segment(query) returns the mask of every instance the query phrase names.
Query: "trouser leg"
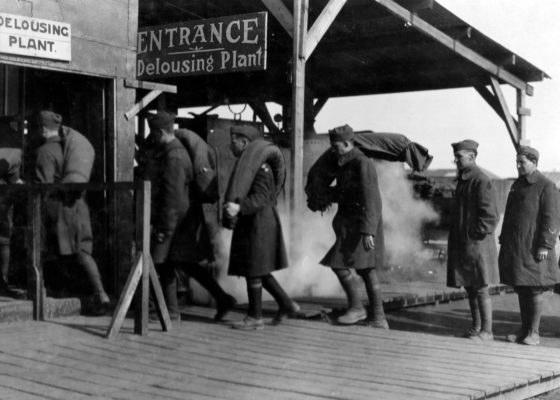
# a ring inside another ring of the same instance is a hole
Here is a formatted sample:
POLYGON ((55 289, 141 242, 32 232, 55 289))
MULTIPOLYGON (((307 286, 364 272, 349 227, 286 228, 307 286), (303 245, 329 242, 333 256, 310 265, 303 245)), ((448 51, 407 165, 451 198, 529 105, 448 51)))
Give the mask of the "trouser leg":
POLYGON ((364 282, 370 305, 370 318, 375 323, 382 323, 386 321, 383 305, 383 301, 380 283, 377 272, 375 268, 367 268, 369 269, 356 270, 364 282))
POLYGON ((265 290, 267 290, 272 296, 279 306, 279 308, 285 309, 291 307, 291 299, 271 273, 262 278, 262 284, 265 290))
POLYGON ((198 282, 201 286, 205 288, 216 301, 220 301, 223 297, 227 296, 225 292, 212 275, 208 269, 204 268, 198 264, 194 263, 187 263, 182 267, 186 274, 198 282))
POLYGON ((178 301, 177 296, 177 283, 174 266, 168 263, 157 263, 155 267, 159 277, 165 302, 166 302, 167 308, 170 315, 179 313, 178 301))
POLYGON ((91 255, 82 251, 77 254, 78 262, 84 269, 88 278, 88 280, 93 290, 94 294, 100 296, 100 299, 105 302, 109 300, 104 298, 107 296, 104 289, 98 267, 95 261, 91 255))
POLYGON ((528 324, 528 333, 534 333, 539 334, 540 322, 543 310, 543 294, 540 290, 536 290, 531 292, 528 298, 528 304, 529 316, 527 320, 528 324))
POLYGON ((260 320, 262 317, 262 281, 260 277, 255 278, 247 278, 247 289, 249 305, 248 310, 248 316, 255 319, 260 320))
POLYGON ((9 267, 10 261, 10 244, 2 243, 0 246, 0 268, 1 274, 0 278, 4 284, 7 284, 8 280, 9 267))
POLYGON ((359 321, 366 319, 367 313, 362 304, 359 293, 356 279, 349 269, 333 269, 339 280, 347 296, 348 306, 346 313, 337 318, 337 322, 341 324, 353 324, 359 321))
POLYGON ((477 291, 472 287, 465 287, 468 295, 468 299, 472 320, 472 329, 473 333, 481 330, 481 318, 478 299, 477 296, 477 291))

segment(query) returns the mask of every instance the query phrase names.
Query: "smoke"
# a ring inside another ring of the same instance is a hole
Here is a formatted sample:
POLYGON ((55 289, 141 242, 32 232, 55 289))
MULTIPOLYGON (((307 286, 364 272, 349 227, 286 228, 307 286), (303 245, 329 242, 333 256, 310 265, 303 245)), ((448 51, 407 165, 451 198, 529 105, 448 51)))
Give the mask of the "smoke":
MULTIPOLYGON (((326 213, 314 213, 306 209, 299 215, 291 217, 280 207, 280 212, 284 236, 290 258, 290 268, 273 273, 275 277, 289 294, 294 297, 344 297, 343 291, 334 273, 329 268, 318 264, 335 242, 335 236, 331 224, 337 209, 334 204, 326 213), (290 239, 290 224, 292 224, 295 237, 290 239)), ((386 257, 386 265, 381 270, 381 275, 388 274, 392 266, 406 266, 414 269, 433 255, 424 248, 422 237, 422 227, 426 222, 438 220, 438 215, 429 204, 415 197, 411 181, 407 179, 407 173, 401 163, 378 161, 376 167, 383 206, 383 211, 386 257)), ((227 277, 227 264, 231 238, 231 231, 221 229, 218 238, 220 250, 217 264, 219 271, 219 280, 223 287, 240 301, 247 301, 245 278, 227 277)), ((270 299, 264 292, 265 299, 270 299)))

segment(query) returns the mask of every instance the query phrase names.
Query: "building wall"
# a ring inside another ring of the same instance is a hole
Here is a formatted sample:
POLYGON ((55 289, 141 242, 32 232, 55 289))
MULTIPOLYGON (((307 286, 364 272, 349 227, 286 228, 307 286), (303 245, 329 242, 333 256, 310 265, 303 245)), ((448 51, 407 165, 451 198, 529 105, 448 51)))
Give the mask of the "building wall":
POLYGON ((16 1, 2 0, 2 13, 13 14, 62 22, 71 24, 72 36, 72 58, 71 62, 45 60, 4 54, 0 54, 0 61, 25 66, 53 69, 84 74, 111 77, 133 77, 136 46, 136 35, 138 19, 138 0, 24 0, 16 1))

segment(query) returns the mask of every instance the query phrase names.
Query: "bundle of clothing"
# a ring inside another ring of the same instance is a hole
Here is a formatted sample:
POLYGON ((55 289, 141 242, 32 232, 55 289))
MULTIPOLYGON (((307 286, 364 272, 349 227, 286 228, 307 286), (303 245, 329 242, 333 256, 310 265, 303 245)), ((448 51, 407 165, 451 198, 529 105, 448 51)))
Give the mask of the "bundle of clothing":
MULTIPOLYGON (((429 153, 428 149, 421 145, 411 141, 405 136, 401 134, 366 131, 356 131, 354 135, 354 145, 370 158, 396 162, 405 162, 414 172, 421 172, 428 168, 433 158, 429 153)), ((334 180, 337 163, 337 156, 328 148, 312 166, 308 173, 306 188, 308 207, 313 211, 325 211, 332 203, 330 187, 334 180)))

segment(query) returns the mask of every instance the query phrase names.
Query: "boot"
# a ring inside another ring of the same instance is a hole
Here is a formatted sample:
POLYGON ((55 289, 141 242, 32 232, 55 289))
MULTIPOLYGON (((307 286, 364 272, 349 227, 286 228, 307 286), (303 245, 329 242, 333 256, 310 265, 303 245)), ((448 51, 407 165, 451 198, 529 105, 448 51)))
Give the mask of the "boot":
POLYGON ((211 296, 215 299, 217 311, 214 317, 214 321, 222 321, 226 314, 234 308, 238 301, 232 296, 225 292, 213 276, 209 270, 196 263, 189 263, 187 264, 178 266, 189 276, 195 280, 210 293, 211 296))
POLYGON ((350 270, 346 269, 341 270, 334 270, 347 296, 348 306, 346 313, 338 317, 337 321, 339 324, 346 325, 354 324, 367 318, 367 313, 360 299, 356 281, 350 270))
POLYGON ((376 270, 372 268, 373 269, 359 270, 358 273, 364 282, 370 305, 369 308, 368 325, 375 328, 388 329, 389 328, 384 311, 383 302, 380 284, 376 270))
POLYGON ((264 328, 264 322, 262 318, 262 283, 261 278, 247 278, 248 307, 248 314, 243 320, 232 323, 232 329, 247 330, 260 330, 264 328))
POLYGON ((272 325, 277 325, 287 318, 297 318, 300 313, 300 307, 296 302, 292 300, 273 276, 270 274, 262 278, 263 287, 273 296, 279 307, 278 312, 271 322, 272 325))

